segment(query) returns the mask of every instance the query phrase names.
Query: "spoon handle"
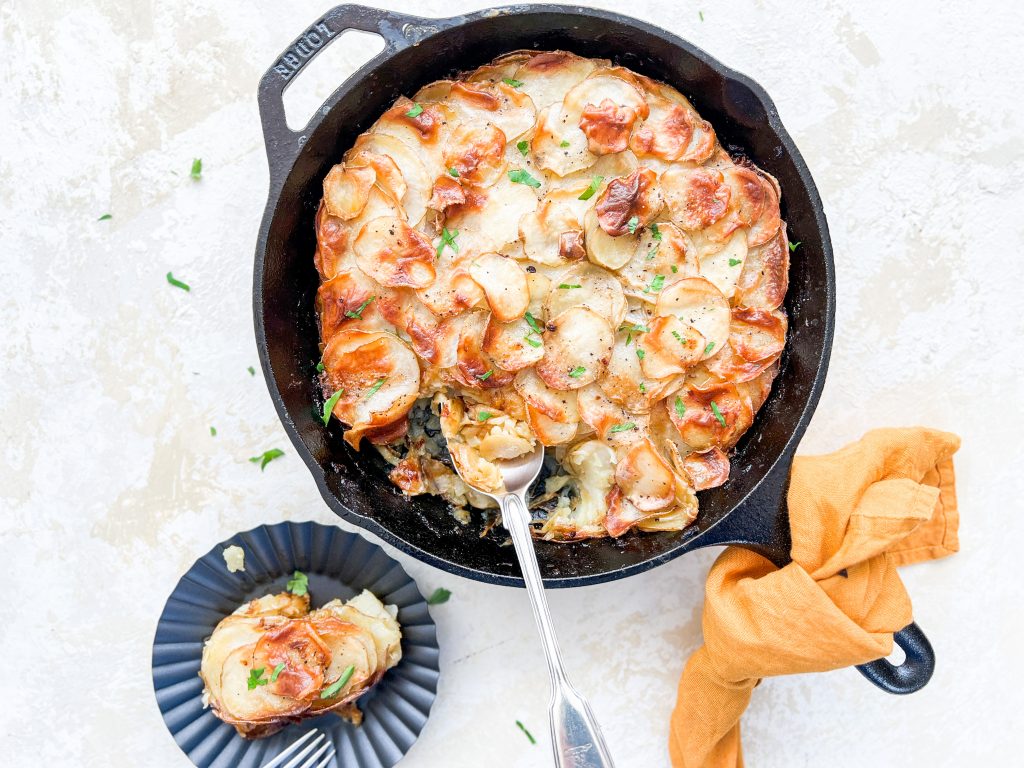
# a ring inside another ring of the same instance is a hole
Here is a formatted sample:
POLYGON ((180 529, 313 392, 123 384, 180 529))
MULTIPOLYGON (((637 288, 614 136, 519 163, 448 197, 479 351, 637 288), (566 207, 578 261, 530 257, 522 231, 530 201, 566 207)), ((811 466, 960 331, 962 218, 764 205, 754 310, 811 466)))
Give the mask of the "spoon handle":
POLYGON ((552 693, 549 711, 555 763, 558 768, 613 768, 613 764, 599 727, 586 701, 569 681, 564 669, 545 595, 529 525, 530 518, 524 495, 510 494, 499 498, 503 523, 513 541, 544 647, 552 686, 552 693))

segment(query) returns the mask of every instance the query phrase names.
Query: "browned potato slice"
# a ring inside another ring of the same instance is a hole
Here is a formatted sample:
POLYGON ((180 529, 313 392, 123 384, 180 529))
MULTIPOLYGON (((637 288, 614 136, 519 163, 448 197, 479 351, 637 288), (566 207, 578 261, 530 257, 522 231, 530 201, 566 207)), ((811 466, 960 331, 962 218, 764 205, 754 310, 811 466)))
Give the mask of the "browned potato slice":
POLYGON ((628 108, 635 117, 646 118, 649 112, 647 103, 633 76, 624 70, 617 68, 602 68, 594 71, 583 80, 567 92, 563 101, 565 112, 578 124, 587 106, 599 106, 607 102, 616 107, 628 108))
POLYGON ((557 281, 552 281, 545 302, 546 317, 552 318, 573 307, 586 307, 606 320, 609 325, 616 327, 621 323, 626 313, 627 303, 620 282, 610 272, 588 263, 581 263, 565 271, 557 281))
POLYGON ((647 438, 633 444, 617 462, 615 476, 615 482, 627 499, 638 509, 643 512, 651 512, 664 509, 675 501, 675 476, 668 464, 661 457, 647 438))
POLYGON ((575 425, 579 420, 578 400, 576 391, 562 391, 550 388, 545 383, 533 369, 527 369, 519 372, 515 380, 515 388, 526 404, 530 407, 556 422, 564 424, 570 423, 575 425))
POLYGON ((485 82, 494 83, 515 79, 515 74, 522 64, 531 58, 531 52, 520 51, 503 55, 494 61, 479 67, 472 71, 465 79, 469 82, 485 82))
POLYGON ((446 103, 455 111, 459 124, 480 126, 493 125, 500 129, 508 141, 513 141, 529 130, 534 124, 536 116, 536 108, 528 95, 502 82, 479 82, 471 83, 455 82, 446 103))
POLYGON ((379 133, 369 133, 361 135, 353 149, 353 158, 369 153, 385 156, 394 163, 402 177, 402 183, 398 184, 397 180, 383 177, 378 181, 379 185, 393 193, 401 191, 401 197, 396 195, 395 199, 401 202, 406 217, 411 224, 415 226, 423 219, 427 205, 432 193, 433 180, 437 175, 431 173, 424 162, 425 157, 417 152, 415 145, 410 146, 396 137, 379 133))
POLYGON ((333 415, 351 427, 345 434, 345 440, 357 449, 363 435, 375 429, 393 424, 405 417, 417 398, 420 380, 419 367, 415 353, 403 342, 395 336, 387 333, 345 330, 336 334, 325 347, 323 357, 327 385, 331 394, 342 391, 342 395, 334 406, 333 415))
POLYGON ((219 695, 216 699, 211 695, 211 703, 222 719, 230 723, 243 725, 278 721, 305 711, 309 705, 308 701, 278 695, 269 690, 269 686, 258 686, 252 691, 248 690, 248 684, 255 645, 239 647, 227 655, 220 666, 219 695))
POLYGON ((752 223, 747 232, 748 245, 752 247, 762 245, 767 242, 778 233, 781 225, 779 193, 778 182, 762 172, 758 172, 765 195, 765 202, 759 216, 752 223))
POLYGON ((566 93, 583 80, 599 66, 595 60, 582 58, 574 54, 561 51, 537 53, 532 56, 517 69, 514 78, 524 83, 519 89, 529 95, 539 111, 555 104, 561 105, 566 93))
POLYGON ((504 174, 507 163, 505 158, 506 138, 503 132, 495 125, 472 126, 464 124, 455 129, 448 142, 444 155, 444 162, 449 178, 451 168, 456 171, 460 181, 482 187, 490 186, 504 174))
POLYGON ((614 341, 614 333, 606 320, 591 310, 577 306, 566 310, 548 322, 545 337, 545 355, 536 367, 537 372, 547 385, 555 389, 566 390, 580 389, 603 375, 614 341))
POLYGON ((655 380, 684 373, 703 358, 707 342, 704 336, 694 327, 686 324, 673 314, 654 318, 649 324, 649 332, 640 334, 637 340, 638 348, 644 355, 640 363, 644 375, 655 380))
POLYGON ((326 343, 341 329, 347 327, 370 331, 375 330, 393 330, 391 323, 382 315, 379 300, 387 290, 378 285, 356 268, 354 268, 322 283, 318 289, 316 303, 321 329, 321 338, 326 343))
POLYGON ((730 449, 752 423, 753 414, 749 398, 742 395, 735 385, 726 383, 701 389, 691 386, 685 387, 669 398, 667 405, 668 414, 686 444, 696 451, 705 451, 715 447, 730 449))
POLYGON ((784 225, 772 239, 763 245, 749 249, 746 260, 738 280, 735 298, 740 305, 770 310, 781 306, 788 288, 789 250, 784 225))
POLYGON ((659 291, 651 289, 659 275, 666 285, 683 278, 698 276, 699 270, 695 248, 689 237, 673 224, 665 222, 657 222, 642 231, 630 260, 617 271, 626 289, 626 293, 648 303, 654 303, 659 291), (657 226, 657 237, 653 227, 657 226))
POLYGON ((701 276, 715 285, 727 299, 733 297, 748 251, 746 232, 738 230, 722 245, 716 247, 712 250, 703 249, 698 257, 701 276))
POLYGON ((581 419, 596 432, 598 438, 615 447, 627 446, 644 437, 649 421, 646 415, 631 413, 610 400, 596 384, 585 387, 578 392, 577 403, 581 419))
MULTIPOLYGON (((450 132, 455 123, 455 115, 450 104, 414 102, 402 96, 370 129, 370 134, 387 135, 395 138, 415 151, 426 171, 428 178, 433 179, 443 171, 443 150, 450 132), (421 111, 416 110, 416 104, 420 105, 421 111), (411 118, 410 113, 416 114, 411 118)), ((401 168, 402 162, 394 158, 401 168)))
POLYGON ((502 322, 509 322, 523 316, 529 305, 530 295, 526 272, 514 259, 493 253, 484 253, 472 260, 469 266, 470 275, 483 290, 495 318, 502 322))
POLYGON ((562 445, 568 443, 574 439, 578 430, 577 422, 565 423, 556 421, 548 417, 540 410, 527 404, 528 422, 534 433, 543 445, 548 446, 562 445))
MULTIPOLYGON (((535 211, 526 213, 520 221, 520 235, 522 239, 526 256, 537 263, 554 266, 579 259, 581 255, 572 248, 567 249, 563 245, 565 235, 582 234, 582 226, 579 218, 568 201, 564 201, 565 193, 562 189, 547 193, 535 211)), ((585 249, 582 254, 583 259, 586 255, 585 249)))
POLYGON ((334 166, 325 177, 323 183, 323 197, 328 213, 344 221, 350 220, 359 214, 365 206, 371 189, 376 180, 376 173, 371 167, 350 167, 343 162, 334 166))
POLYGON ((450 232, 458 231, 457 244, 462 254, 476 255, 489 251, 500 252, 507 246, 518 242, 520 222, 525 215, 534 211, 537 205, 537 193, 529 186, 511 181, 506 172, 492 186, 482 190, 475 190, 465 204, 449 210, 445 226, 450 232))
POLYGON ((619 332, 616 339, 605 374, 599 381, 599 386, 608 399, 634 413, 649 413, 651 391, 655 386, 654 382, 647 378, 641 368, 633 333, 628 334, 619 332))
POLYGON ((589 260, 595 264, 613 270, 618 270, 630 261, 636 251, 641 234, 628 234, 616 237, 607 234, 600 225, 599 219, 596 210, 592 209, 585 214, 584 227, 585 246, 589 260))
POLYGON ((715 136, 710 124, 700 118, 692 109, 671 100, 654 96, 648 96, 649 116, 635 128, 630 139, 629 146, 639 158, 655 158, 668 162, 679 161, 702 162, 711 154, 715 143, 715 136))
POLYGON ((354 150, 346 155, 346 163, 349 167, 372 169, 375 175, 375 182, 396 200, 403 200, 408 190, 407 183, 397 163, 389 155, 381 154, 368 150, 354 150))
POLYGON ((598 156, 589 151, 587 138, 578 125, 564 109, 561 103, 555 103, 540 112, 531 144, 531 152, 538 168, 549 171, 559 177, 566 177, 574 173, 591 167, 596 163, 598 156))
POLYGON ((451 318, 477 305, 485 299, 483 290, 470 275, 466 261, 446 247, 435 261, 435 279, 432 284, 416 290, 417 297, 438 318, 451 318))
POLYGON ((688 454, 682 461, 682 467, 689 478, 694 489, 698 491, 721 486, 728 480, 730 472, 730 462, 727 454, 720 449, 716 447, 704 452, 688 454))
POLYGON ((725 215, 703 230, 704 237, 715 242, 725 242, 737 229, 746 228, 749 245, 758 245, 768 241, 778 230, 780 225, 778 196, 772 183, 751 168, 739 165, 733 165, 722 169, 723 180, 730 188, 729 204, 725 215))
POLYGON ((364 225, 355 239, 354 248, 357 264, 364 273, 385 286, 423 288, 433 283, 435 277, 434 258, 434 249, 426 237, 400 219, 388 217, 382 217, 373 220, 364 225))
POLYGON ((731 315, 729 304, 718 288, 704 278, 685 278, 667 287, 659 294, 656 306, 656 315, 661 316, 675 315, 685 324, 693 327, 701 333, 708 342, 701 356, 707 358, 722 348, 729 336, 729 326, 731 315))
POLYGON ((453 379, 466 388, 480 390, 503 388, 512 382, 514 374, 500 369, 484 350, 484 339, 490 314, 486 311, 476 310, 460 319, 458 341, 456 352, 456 364, 449 372, 453 379))
POLYGON ((646 227, 652 221, 663 206, 663 199, 654 171, 647 168, 640 168, 626 176, 612 179, 599 194, 594 208, 601 228, 609 235, 616 237, 635 233, 638 228, 646 227))
POLYGON ((534 332, 526 320, 521 318, 511 322, 501 322, 492 314, 485 331, 483 350, 501 369, 508 371, 518 371, 533 365, 543 357, 543 337, 534 332))
POLYGON ((660 182, 665 201, 672 218, 681 228, 688 230, 702 230, 722 218, 728 209, 731 195, 731 187, 725 183, 723 175, 718 170, 698 167, 672 166, 661 175, 660 182))
POLYGON ((776 357, 781 353, 785 345, 788 322, 786 314, 781 310, 769 311, 758 309, 736 307, 732 312, 729 344, 746 361, 753 362, 776 357))

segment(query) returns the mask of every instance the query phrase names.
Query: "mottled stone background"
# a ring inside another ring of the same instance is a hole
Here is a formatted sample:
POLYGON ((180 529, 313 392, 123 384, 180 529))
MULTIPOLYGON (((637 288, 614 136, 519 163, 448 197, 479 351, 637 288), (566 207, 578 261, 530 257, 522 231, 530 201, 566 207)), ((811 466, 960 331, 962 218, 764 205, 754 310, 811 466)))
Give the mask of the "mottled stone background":
MULTIPOLYGON (((0 5, 0 325, 2 333, 0 524, 3 593, 11 601, 0 624, 0 765, 187 766, 154 706, 150 674, 150 642, 165 597, 196 556, 236 531, 287 518, 341 524, 325 507, 278 423, 258 366, 250 311, 251 258, 268 185, 255 99, 256 81, 286 43, 328 7, 324 2, 143 2, 14 0, 0 5), (247 458, 274 446, 287 452, 262 473, 247 458), (167 286, 168 269, 193 286, 190 294, 167 286), (194 156, 204 159, 201 182, 187 175, 194 156)), ((813 171, 824 199, 836 250, 839 296, 837 332, 828 384, 803 446, 806 452, 835 449, 873 426, 925 424, 956 431, 965 439, 958 461, 963 552, 947 561, 905 570, 918 619, 934 640, 940 662, 932 684, 911 698, 892 698, 868 686, 854 670, 768 681, 757 690, 743 727, 750 766, 1019 765, 1022 742, 1022 460, 1024 225, 1023 13, 1010 2, 752 2, 745 0, 599 2, 668 28, 764 84, 813 171)), ((621 768, 663 767, 668 716, 684 657, 699 643, 703 578, 715 554, 706 550, 629 580, 550 596, 572 674, 591 699, 621 768)), ((453 599, 435 611, 443 647, 441 688, 431 721, 402 768, 540 767, 550 765, 546 734, 547 681, 525 595, 457 579, 400 556, 426 592, 445 585, 453 599), (543 742, 532 748, 513 723, 528 724, 543 742)), ((330 65, 305 74, 299 123, 365 55, 365 41, 338 44, 330 65)), ((395 3, 396 8, 425 15, 471 11, 477 2, 395 3)))

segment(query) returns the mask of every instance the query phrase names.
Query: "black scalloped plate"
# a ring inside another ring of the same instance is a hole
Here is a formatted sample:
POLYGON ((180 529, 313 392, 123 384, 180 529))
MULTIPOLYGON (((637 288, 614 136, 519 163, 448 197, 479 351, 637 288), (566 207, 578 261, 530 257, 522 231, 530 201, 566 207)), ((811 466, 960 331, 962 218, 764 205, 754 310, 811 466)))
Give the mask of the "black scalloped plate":
POLYGON ((182 578, 167 601, 157 626, 152 657, 154 687, 158 706, 175 741, 198 768, 259 768, 312 728, 319 728, 333 743, 337 753, 329 768, 392 768, 412 746, 426 722, 437 691, 439 651, 434 623, 422 594, 403 568, 380 548, 357 535, 319 524, 286 522, 241 533, 211 549, 182 578), (403 660, 358 702, 365 720, 356 727, 330 713, 289 727, 269 738, 248 742, 201 705, 202 683, 198 675, 203 644, 219 621, 241 604, 269 592, 281 591, 294 569, 307 573, 314 607, 336 598, 347 599, 367 588, 387 604, 398 605, 402 635, 403 660), (245 572, 229 573, 221 552, 232 544, 245 550, 245 572))

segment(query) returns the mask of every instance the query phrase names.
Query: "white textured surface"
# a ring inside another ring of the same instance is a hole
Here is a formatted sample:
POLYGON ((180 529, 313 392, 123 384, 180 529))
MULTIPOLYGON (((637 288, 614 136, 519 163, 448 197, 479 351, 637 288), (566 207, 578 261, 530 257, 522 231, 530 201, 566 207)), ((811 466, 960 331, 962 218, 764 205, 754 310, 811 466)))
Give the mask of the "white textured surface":
MULTIPOLYGON (((262 380, 245 371, 257 363, 250 312, 251 259, 268 182, 254 96, 257 80, 279 51, 327 6, 311 1, 278 3, 20 2, 0 6, 0 242, 0 321, 2 341, 0 508, 3 586, 13 603, 0 627, 0 765, 187 766, 165 730, 153 700, 149 666, 153 630, 165 597, 195 557, 235 531, 283 518, 337 523, 285 438, 262 380), (261 473, 246 459, 277 445, 288 453, 261 473), (166 285, 168 269, 194 287, 188 295, 166 285), (187 178, 192 157, 204 158, 203 181, 187 178)), ((937 646, 939 669, 927 689, 903 700, 874 691, 854 670, 768 681, 757 690, 743 727, 750 766, 1007 765, 1019 763, 1024 591, 1019 551, 1024 535, 1022 461, 1024 222, 1023 14, 1009 3, 803 3, 638 1, 600 4, 669 27, 765 86, 815 175, 829 215, 838 269, 839 309, 830 377, 803 449, 829 451, 880 425, 926 424, 959 432, 965 440, 958 462, 963 552, 947 561, 905 569, 917 617, 937 646)), ((684 657, 699 643, 703 577, 715 553, 704 551, 626 581, 550 596, 572 672, 603 723, 620 768, 665 766, 667 720, 684 657)), ((545 725, 546 678, 524 594, 457 579, 399 556, 426 591, 446 585, 455 596, 436 611, 443 650, 441 690, 430 724, 402 767, 550 766, 545 725), (514 726, 521 718, 542 741, 532 748, 514 726)), ((426 15, 473 11, 476 3, 431 1, 393 6, 426 15)), ((325 96, 337 75, 310 75, 325 96)))

